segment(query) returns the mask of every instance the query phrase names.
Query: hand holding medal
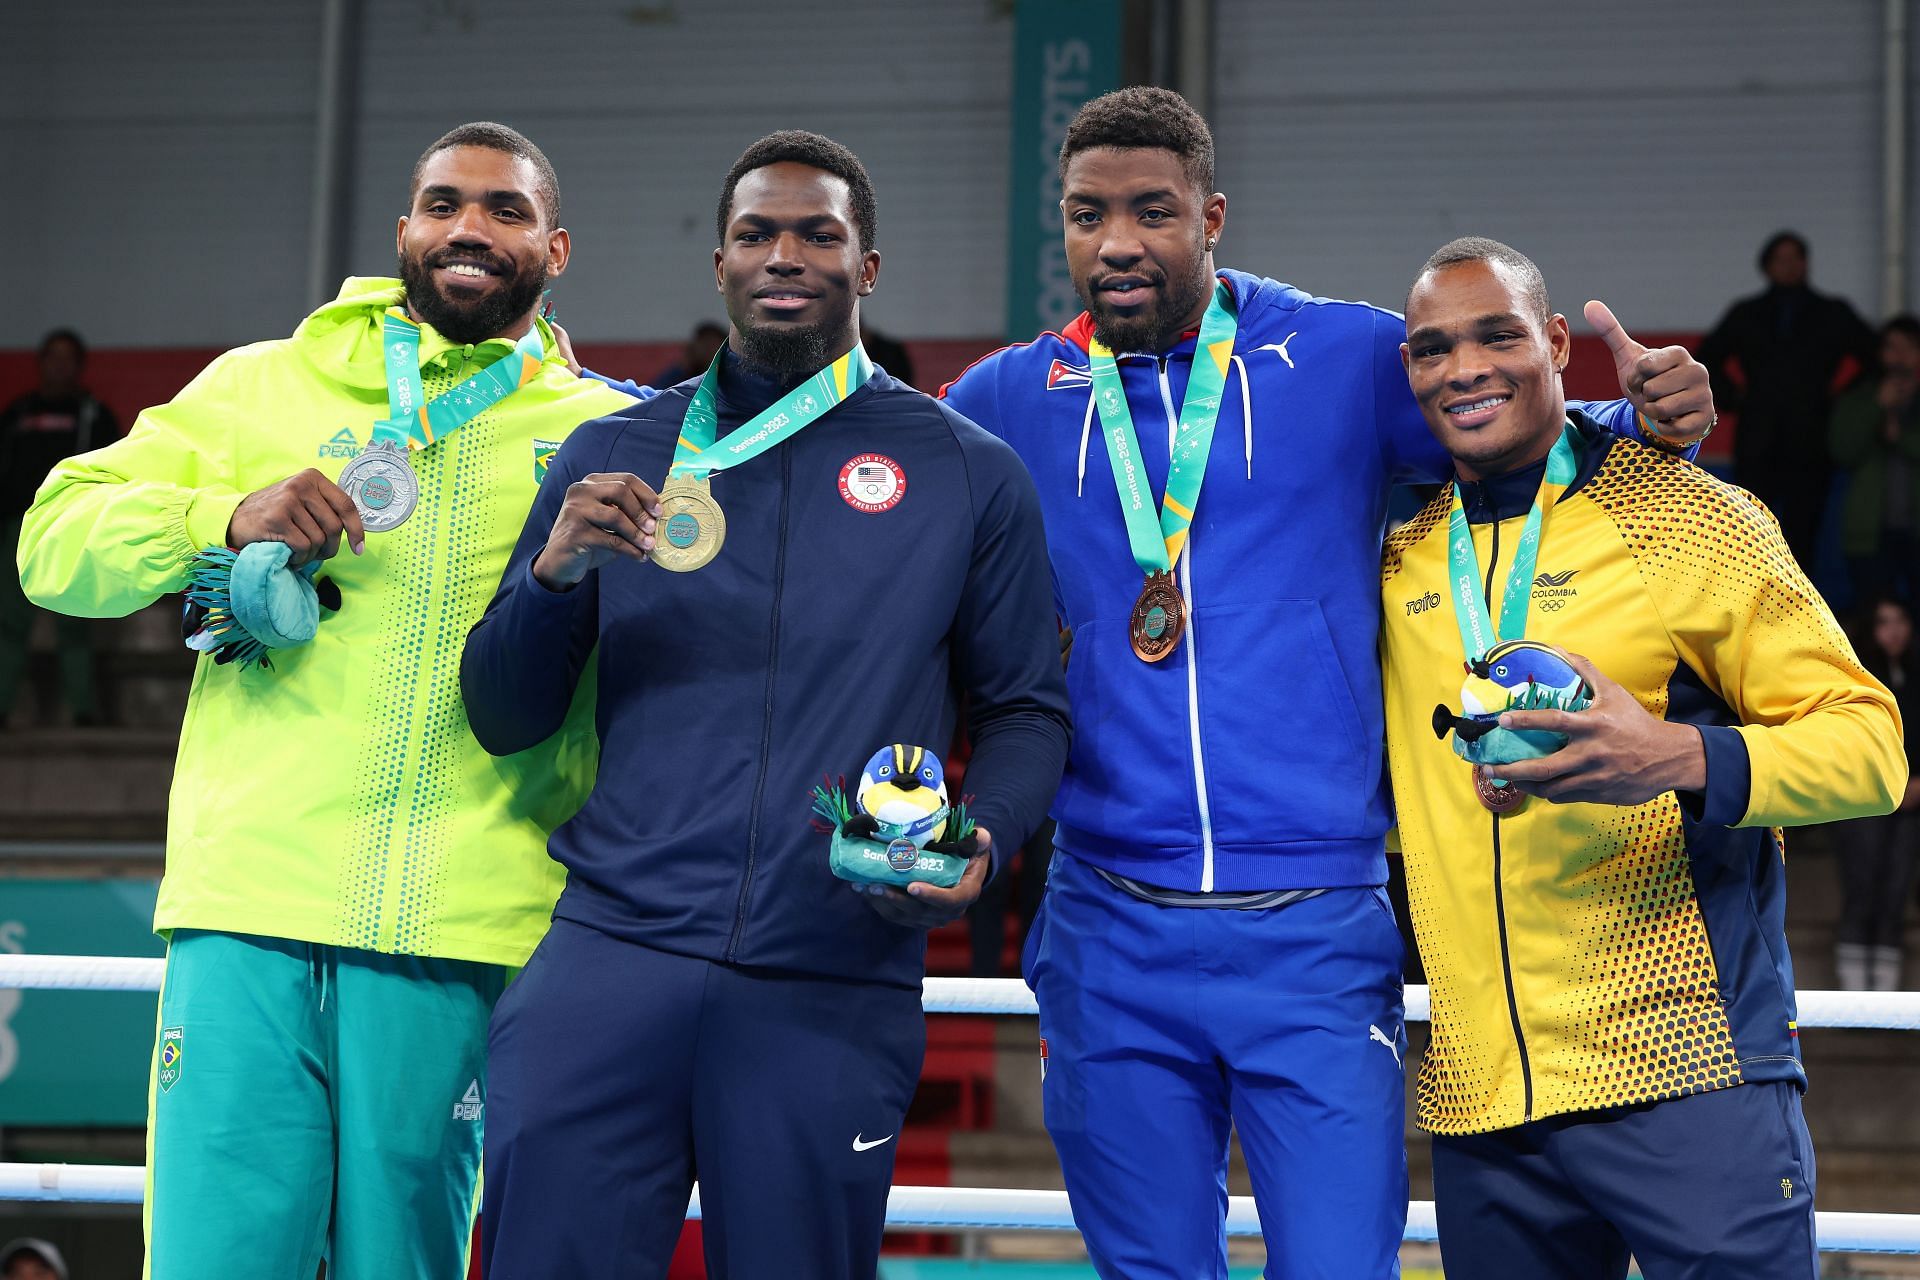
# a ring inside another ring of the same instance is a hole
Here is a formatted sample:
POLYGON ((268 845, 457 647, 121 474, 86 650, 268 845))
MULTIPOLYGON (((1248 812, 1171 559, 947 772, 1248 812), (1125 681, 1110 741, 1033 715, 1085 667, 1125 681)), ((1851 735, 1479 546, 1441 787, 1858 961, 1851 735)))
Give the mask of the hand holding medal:
POLYGON ((702 568, 719 554, 727 533, 724 515, 712 492, 712 475, 751 460, 788 439, 838 405, 870 379, 873 367, 863 348, 857 344, 751 419, 716 441, 718 428, 715 387, 725 348, 715 354, 684 415, 668 475, 659 493, 661 530, 652 554, 655 563, 671 572, 689 572, 702 568))
POLYGON ((534 578, 551 591, 569 590, 590 572, 619 558, 642 561, 655 551, 658 528, 664 510, 662 499, 643 481, 629 473, 593 473, 570 485, 547 542, 532 564, 534 578))
POLYGON ((248 494, 231 515, 224 546, 236 551, 256 542, 281 542, 290 548, 290 565, 296 567, 334 557, 343 535, 355 555, 363 554, 366 528, 350 497, 317 469, 309 468, 279 483, 248 494))

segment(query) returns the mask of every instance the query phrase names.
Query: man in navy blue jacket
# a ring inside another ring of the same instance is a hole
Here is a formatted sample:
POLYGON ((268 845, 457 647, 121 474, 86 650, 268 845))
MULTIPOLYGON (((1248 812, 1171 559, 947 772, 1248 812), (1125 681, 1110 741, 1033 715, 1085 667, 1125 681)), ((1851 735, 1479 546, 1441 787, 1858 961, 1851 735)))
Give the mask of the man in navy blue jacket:
POLYGON ((491 1036, 483 1242, 491 1276, 661 1274, 698 1176, 711 1274, 839 1279, 874 1275, 897 1136, 923 1057, 924 930, 963 912, 991 870, 993 841, 1015 849, 1039 823, 1064 765, 1069 738, 1039 507, 1030 480, 1011 449, 946 407, 868 365, 858 346, 858 303, 878 276, 871 183, 853 154, 818 135, 788 132, 762 139, 735 163, 720 200, 716 277, 733 327, 709 375, 577 430, 557 454, 495 600, 468 640, 461 677, 474 734, 495 755, 526 750, 558 728, 576 695, 596 697, 602 760, 590 799, 550 842, 569 874, 551 931, 498 1007, 491 1036), (973 755, 966 777, 980 848, 957 887, 855 890, 829 874, 827 840, 808 827, 810 791, 823 774, 854 774, 884 744, 947 745, 964 694, 973 755), (580 678, 597 645, 597 694, 580 678))
MULTIPOLYGON (((1224 1277, 1227 1134, 1237 1127, 1265 1228, 1269 1277, 1348 1279, 1395 1274, 1406 1209, 1400 940, 1387 899, 1383 837, 1390 823, 1377 652, 1379 550, 1389 486, 1451 474, 1405 384, 1400 316, 1215 267, 1212 252, 1226 222, 1207 124, 1176 93, 1135 87, 1089 102, 1069 128, 1061 152, 1067 256, 1086 312, 1065 330, 985 357, 942 392, 949 404, 1013 445, 1034 475, 1047 521, 1058 615, 1074 634, 1068 678, 1076 737, 1055 814, 1058 855, 1026 965, 1040 1003, 1045 1110, 1080 1229, 1103 1277, 1224 1277)), ((1651 421, 1674 442, 1697 438, 1712 419, 1705 372, 1678 347, 1646 352, 1593 303, 1630 401, 1576 406, 1621 433, 1651 421)))

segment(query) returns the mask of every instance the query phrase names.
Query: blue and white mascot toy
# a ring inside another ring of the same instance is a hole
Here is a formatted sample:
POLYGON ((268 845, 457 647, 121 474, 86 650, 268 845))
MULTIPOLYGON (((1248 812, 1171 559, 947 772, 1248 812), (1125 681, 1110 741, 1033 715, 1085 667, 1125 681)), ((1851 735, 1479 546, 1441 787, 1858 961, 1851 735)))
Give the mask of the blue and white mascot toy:
POLYGON ((950 807, 941 759, 924 747, 896 744, 881 748, 868 760, 850 802, 844 780, 824 782, 812 792, 816 828, 832 833, 830 864, 833 874, 845 880, 903 886, 918 880, 949 888, 959 881, 968 861, 974 826, 963 801, 950 807))

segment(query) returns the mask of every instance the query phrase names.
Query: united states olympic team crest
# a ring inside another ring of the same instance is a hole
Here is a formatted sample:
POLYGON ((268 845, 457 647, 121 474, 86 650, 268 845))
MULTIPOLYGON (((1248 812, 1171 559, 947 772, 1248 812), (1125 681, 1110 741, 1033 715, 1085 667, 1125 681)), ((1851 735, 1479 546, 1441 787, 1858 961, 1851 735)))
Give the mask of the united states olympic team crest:
POLYGON ((862 454, 850 459, 841 470, 838 483, 840 495, 853 509, 870 514, 879 514, 892 509, 903 500, 907 487, 905 472, 896 461, 884 455, 862 454))

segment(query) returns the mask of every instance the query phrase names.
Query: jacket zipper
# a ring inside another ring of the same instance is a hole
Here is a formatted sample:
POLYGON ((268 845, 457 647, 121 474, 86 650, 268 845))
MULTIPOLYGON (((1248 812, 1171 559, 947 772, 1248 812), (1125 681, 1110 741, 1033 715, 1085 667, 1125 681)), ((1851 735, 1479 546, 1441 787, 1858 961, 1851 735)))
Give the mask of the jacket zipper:
MULTIPOLYGON (((1492 813, 1492 865, 1497 924, 1500 941, 1502 971, 1508 1009, 1521 1067, 1523 1084, 1523 1119, 1531 1122, 1533 1095, 1529 1057, 1520 1019, 1512 973, 1509 938, 1504 905, 1501 829, 1501 814, 1492 813)), ((1490 614, 1493 608, 1491 592, 1499 555, 1499 518, 1495 510, 1491 530, 1491 553, 1484 586, 1485 601, 1490 614)))
MULTIPOLYGON (((1215 876, 1215 851, 1200 730, 1197 684, 1197 637, 1194 617, 1195 607, 1192 580, 1192 541, 1190 536, 1184 545, 1179 566, 1186 603, 1187 620, 1184 641, 1187 647, 1186 663, 1189 709, 1189 724, 1194 783, 1202 839, 1203 863, 1200 892, 1213 892, 1215 876)), ((1179 416, 1171 397, 1167 357, 1161 357, 1157 360, 1159 389, 1169 428, 1169 458, 1178 438, 1179 416)))
POLYGON ((781 450, 782 484, 778 526, 780 531, 772 596, 773 602, 770 620, 762 735, 758 768, 750 814, 746 865, 737 905, 736 918, 725 956, 728 962, 734 961, 744 929, 757 859, 757 847, 768 769, 773 724, 781 598, 783 591, 791 485, 792 458, 790 450, 781 450))

